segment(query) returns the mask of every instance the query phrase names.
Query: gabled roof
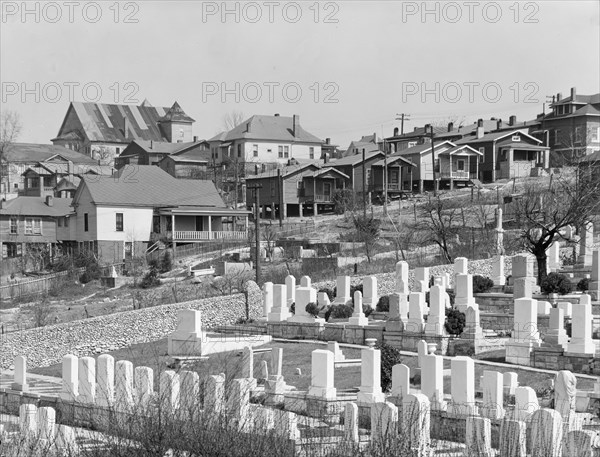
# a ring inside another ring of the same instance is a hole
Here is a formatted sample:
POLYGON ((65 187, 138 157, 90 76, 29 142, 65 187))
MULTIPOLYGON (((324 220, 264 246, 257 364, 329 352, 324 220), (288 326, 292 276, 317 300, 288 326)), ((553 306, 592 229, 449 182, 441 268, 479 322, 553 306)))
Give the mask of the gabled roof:
MULTIPOLYGON (((39 175, 52 175, 56 174, 61 175, 65 175, 69 174, 69 167, 67 163, 47 162, 40 162, 27 168, 23 174, 22 172, 22 176, 33 173, 39 175)), ((90 174, 111 176, 114 171, 112 167, 107 165, 85 164, 74 164, 72 171, 71 169, 73 175, 80 175, 85 173, 90 174)))
MULTIPOLYGON (((403 164, 403 165, 412 166, 417 166, 411 160, 407 159, 396 153, 392 155, 388 155, 387 162, 387 166, 399 161, 404 163, 403 164)), ((377 167, 381 166, 385 166, 386 162, 385 158, 380 160, 372 164, 372 166, 377 166, 377 167)))
MULTIPOLYGON (((390 155, 389 157, 402 156, 406 156, 415 154, 419 154, 419 155, 430 152, 432 146, 431 142, 423 142, 425 143, 418 144, 409 148, 398 151, 390 155)), ((450 141, 436 142, 434 140, 434 149, 437 149, 443 146, 449 147, 453 147, 456 145, 450 141)))
POLYGON ((330 173, 336 174, 346 179, 350 179, 349 176, 342 172, 332 167, 325 167, 320 169, 313 172, 312 175, 314 178, 330 173))
POLYGON ((160 120, 165 118, 171 112, 170 116, 174 118, 181 116, 178 110, 166 107, 154 107, 148 104, 143 104, 139 106, 133 105, 107 104, 87 102, 71 102, 64 120, 59 130, 58 136, 52 141, 64 138, 73 132, 80 136, 84 134, 91 141, 126 143, 134 139, 161 141, 165 140, 158 124, 160 120), (83 132, 75 131, 66 129, 66 122, 71 113, 75 114, 82 126, 83 132), (127 132, 124 131, 124 119, 127 119, 127 132))
POLYGON ((383 152, 380 147, 377 143, 360 141, 352 141, 344 153, 343 152, 343 157, 355 155, 362 155, 362 151, 364 148, 366 153, 377 151, 383 152), (355 151, 358 150, 358 152, 355 151))
POLYGON ((3 159, 9 162, 26 162, 35 163, 47 160, 58 155, 66 161, 70 159, 73 163, 94 164, 98 162, 90 157, 62 146, 58 146, 50 144, 14 143, 6 147, 3 153, 3 159))
POLYGON ((262 179, 276 177, 281 173, 281 175, 284 179, 290 176, 309 168, 317 169, 320 167, 313 162, 308 163, 300 164, 287 165, 281 168, 277 168, 253 175, 246 176, 246 180, 258 179, 262 179))
POLYGON ((174 153, 162 159, 163 160, 169 158, 176 162, 192 162, 207 163, 212 160, 211 153, 210 151, 198 148, 187 151, 180 152, 174 153))
POLYGON ((439 155, 452 155, 457 154, 463 151, 465 151, 471 154, 473 154, 483 156, 483 153, 475 149, 468 145, 459 145, 449 149, 448 149, 439 153, 439 155))
POLYGON ((183 206, 206 206, 226 208, 213 182, 206 180, 184 180, 175 178, 160 168, 152 165, 144 166, 124 166, 112 177, 98 176, 92 177, 84 175, 73 202, 77 202, 84 186, 88 189, 93 203, 97 205, 137 206, 148 207, 183 206))
POLYGON ((590 104, 588 104, 576 110, 575 112, 563 115, 552 115, 552 114, 545 118, 545 120, 560 119, 570 118, 584 116, 600 116, 600 110, 590 104))
POLYGON ((176 101, 165 115, 159 119, 159 122, 175 122, 192 123, 196 121, 187 115, 176 101))
POLYGON ((31 216, 44 216, 55 217, 67 215, 73 212, 71 205, 71 199, 53 198, 53 205, 49 206, 45 203, 45 199, 41 197, 34 197, 20 196, 11 200, 3 202, 3 206, 0 210, 0 215, 31 216))
POLYGON ((269 140, 274 141, 306 143, 314 143, 323 144, 322 140, 306 131, 300 126, 298 126, 295 137, 293 127, 294 121, 294 117, 259 115, 254 115, 231 130, 224 133, 220 133, 207 141, 230 141, 242 139, 269 140))
POLYGON ((518 134, 526 137, 533 140, 537 143, 542 143, 542 141, 518 129, 507 131, 501 131, 493 132, 485 134, 480 138, 472 137, 466 137, 460 140, 455 141, 455 144, 466 144, 486 142, 496 141, 506 137, 518 134))
MULTIPOLYGON (((339 159, 333 160, 329 163, 334 167, 351 165, 349 166, 356 166, 362 163, 363 156, 362 153, 357 154, 349 155, 339 159)), ((379 156, 383 156, 385 154, 381 151, 377 150, 376 151, 366 152, 365 155, 365 160, 368 161, 379 156)))
POLYGON ((134 140, 122 151, 119 157, 135 156, 137 153, 131 150, 129 146, 136 145, 148 154, 174 154, 181 153, 191 148, 200 146, 200 142, 194 142, 174 143, 163 141, 139 140, 134 140))

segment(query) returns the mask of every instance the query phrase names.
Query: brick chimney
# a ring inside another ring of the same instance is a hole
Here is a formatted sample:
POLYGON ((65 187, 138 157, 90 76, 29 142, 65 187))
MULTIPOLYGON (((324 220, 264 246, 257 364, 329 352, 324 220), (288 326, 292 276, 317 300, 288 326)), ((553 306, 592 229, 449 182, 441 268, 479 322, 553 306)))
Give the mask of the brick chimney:
POLYGON ((398 136, 399 132, 399 128, 397 127, 395 127, 393 131, 393 136, 398 136))
POLYGON ((123 134, 126 139, 128 138, 129 130, 129 121, 127 117, 125 115, 123 118, 123 134))
POLYGON ((575 101, 576 95, 576 87, 572 87, 571 90, 571 100, 574 101, 575 101))
POLYGON ((373 135, 373 143, 375 143, 376 145, 377 141, 377 137, 375 132, 373 135))
POLYGON ((251 131, 251 124, 252 123, 248 122, 246 124, 246 133, 250 133, 251 131))
POLYGON ((502 128, 502 121, 501 119, 497 119, 496 124, 496 129, 499 130, 502 128))
POLYGON ((483 119, 479 119, 477 123, 476 138, 478 139, 483 137, 484 135, 483 119))
POLYGON ((51 195, 47 195, 46 198, 46 205, 50 207, 54 206, 53 205, 53 198, 55 198, 51 195))
POLYGON ((556 102, 560 102, 560 101, 562 98, 562 93, 557 93, 557 97, 556 102))
POLYGON ((293 136, 296 137, 299 133, 299 126, 300 128, 299 121, 299 115, 294 114, 293 117, 293 136))
POLYGON ((153 149, 153 140, 150 140, 150 142, 149 149, 153 149))
POLYGON ((509 125, 512 126, 516 125, 517 121, 517 116, 515 115, 511 115, 509 119, 509 125))
POLYGON ((193 142, 198 142, 198 136, 193 136, 193 142))
POLYGON ((331 140, 330 138, 326 138, 325 142, 328 146, 330 144, 331 140))
POLYGON ((450 132, 452 132, 454 130, 454 126, 453 122, 449 122, 447 127, 447 131, 450 132))

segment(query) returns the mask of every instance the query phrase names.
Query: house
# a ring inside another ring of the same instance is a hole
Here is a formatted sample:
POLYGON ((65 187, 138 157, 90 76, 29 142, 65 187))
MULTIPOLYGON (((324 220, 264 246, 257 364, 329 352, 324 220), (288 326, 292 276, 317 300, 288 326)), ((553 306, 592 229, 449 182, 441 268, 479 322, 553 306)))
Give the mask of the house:
POLYGON ((384 195, 384 189, 387 189, 387 195, 392 198, 401 196, 404 191, 411 191, 411 188, 405 188, 403 185, 403 177, 412 176, 412 170, 416 165, 409 160, 396 153, 386 157, 387 158, 380 159, 372 164, 371 169, 371 180, 370 191, 374 193, 374 197, 382 199, 384 195), (384 175, 387 170, 387 179, 384 179, 384 175))
POLYGON ((349 177, 349 185, 345 187, 352 188, 355 192, 369 191, 371 183, 371 168, 372 164, 383 158, 385 154, 383 151, 376 149, 369 152, 365 149, 364 154, 364 161, 362 151, 357 154, 348 155, 342 158, 330 162, 330 166, 341 172, 349 177), (363 172, 366 178, 366 183, 363 179, 363 172))
POLYGON ((373 135, 363 136, 360 140, 356 141, 352 141, 348 147, 339 158, 361 154, 364 148, 366 153, 369 153, 377 151, 382 151, 384 150, 382 146, 383 144, 382 140, 378 138, 375 132, 373 135))
POLYGON ((321 158, 323 159, 327 158, 328 159, 340 157, 339 145, 332 144, 330 138, 326 138, 324 143, 322 143, 321 148, 321 158))
MULTIPOLYGON (((415 166, 403 166, 400 178, 401 191, 406 190, 422 192, 427 189, 434 189, 434 177, 437 182, 437 187, 451 189, 455 186, 465 186, 473 179, 477 179, 479 158, 483 154, 467 145, 458 145, 448 141, 433 142, 423 142, 409 148, 398 151, 388 156, 388 163, 397 157, 401 157, 415 166)), ((381 168, 381 163, 377 163, 377 167, 381 168)))
POLYGON ((131 105, 109 104, 86 102, 71 102, 56 138, 52 139, 53 144, 63 146, 83 153, 98 160, 103 164, 112 165, 116 157, 134 140, 176 143, 182 143, 195 141, 192 135, 192 125, 195 121, 184 112, 176 101, 170 108, 166 107, 154 107, 145 101, 139 106, 131 105))
POLYGON ((2 242, 2 276, 30 268, 27 264, 32 258, 31 254, 35 253, 38 258, 52 259, 56 253, 58 240, 57 233, 59 220, 72 214, 71 199, 60 199, 49 195, 44 198, 29 196, 19 196, 8 201, 0 201, 0 238, 2 242))
POLYGON ((480 126, 475 135, 456 141, 456 145, 467 145, 480 152, 479 179, 488 182, 493 182, 500 179, 509 179, 530 176, 533 168, 549 168, 549 147, 543 146, 542 141, 521 130, 498 131, 485 134, 480 126))
MULTIPOLYGON (((271 170, 252 176, 247 176, 246 181, 250 187, 260 187, 255 192, 259 191, 259 210, 263 218, 267 218, 269 212, 271 218, 302 217, 309 211, 315 216, 327 209, 333 207, 335 191, 346 187, 349 181, 349 176, 330 166, 311 163, 303 164, 293 163, 282 168, 271 170)), ((247 206, 252 207, 255 203, 255 196, 254 192, 247 192, 247 206)))
POLYGON ((41 162, 28 168, 23 174, 24 182, 24 188, 21 194, 27 196, 36 196, 43 197, 50 195, 60 198, 72 198, 79 183, 80 178, 82 174, 99 175, 105 175, 110 176, 114 173, 112 167, 108 166, 84 164, 74 164, 70 161, 66 162, 52 161, 47 162, 41 162))
POLYGON ((551 154, 551 165, 556 166, 571 163, 600 149, 600 93, 592 95, 585 95, 577 94, 576 88, 572 87, 569 96, 563 97, 560 92, 554 97, 551 106, 551 112, 540 118, 541 123, 540 134, 546 134, 549 139, 549 143, 551 154))
POLYGON ((254 115, 230 131, 221 133, 208 140, 212 157, 216 163, 229 162, 237 162, 251 165, 245 169, 251 172, 256 164, 276 164, 285 165, 290 159, 315 161, 321 158, 323 141, 302 128, 300 124, 300 116, 285 117, 277 114, 272 116, 264 115, 254 115))
MULTIPOLYGON (((0 159, 1 188, 2 198, 8 200, 14 198, 23 193, 25 186, 25 178, 24 174, 28 168, 37 166, 39 164, 50 166, 63 166, 68 167, 70 162, 72 166, 93 167, 98 164, 95 160, 78 152, 59 146, 48 144, 13 143, 5 146, 0 159)), ((45 184, 42 180, 41 185, 45 184)))
POLYGON ((77 249, 91 249, 102 262, 113 263, 144 255, 150 245, 159 241, 173 248, 175 255, 178 244, 202 243, 225 239, 237 240, 246 239, 247 219, 249 212, 231 209, 225 206, 213 182, 206 180, 187 180, 177 179, 156 166, 125 166, 111 177, 84 175, 73 199, 74 215, 70 224, 75 224, 75 230, 64 234, 64 241, 76 245, 77 249))
POLYGON ((204 141, 196 141, 181 143, 173 143, 161 141, 145 140, 134 140, 128 145, 118 157, 115 157, 115 168, 119 169, 128 164, 149 165, 158 165, 161 160, 169 155, 182 154, 192 151, 206 151, 208 157, 208 142, 204 141))
POLYGON ((593 153, 582 158, 578 163, 578 167, 580 175, 582 178, 597 182, 600 182, 600 150, 593 153))
POLYGON ((175 178, 198 179, 209 179, 213 178, 214 172, 210 170, 213 168, 208 149, 199 148, 173 153, 164 157, 159 161, 158 166, 175 178))

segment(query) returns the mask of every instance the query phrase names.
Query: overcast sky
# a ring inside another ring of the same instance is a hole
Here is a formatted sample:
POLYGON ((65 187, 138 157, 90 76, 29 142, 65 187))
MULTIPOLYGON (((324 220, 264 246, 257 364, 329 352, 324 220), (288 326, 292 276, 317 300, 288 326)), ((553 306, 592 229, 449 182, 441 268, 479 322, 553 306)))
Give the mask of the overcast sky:
POLYGON ((507 119, 512 114, 525 121, 540 112, 547 95, 568 93, 573 85, 581 95, 600 92, 600 28, 599 1, 465 2, 343 1, 337 2, 228 2, 229 13, 223 16, 222 2, 84 2, 28 3, 25 17, 21 2, 2 2, 0 77, 2 84, 2 109, 18 111, 24 127, 19 141, 46 143, 57 134, 72 95, 74 100, 116 103, 149 101, 153 105, 169 106, 176 100, 195 121, 193 134, 206 139, 221 130, 225 113, 300 115, 302 127, 345 148, 351 140, 366 134, 391 135, 397 112, 412 115, 404 130, 429 122, 446 123, 451 117, 470 123, 481 117, 507 119))

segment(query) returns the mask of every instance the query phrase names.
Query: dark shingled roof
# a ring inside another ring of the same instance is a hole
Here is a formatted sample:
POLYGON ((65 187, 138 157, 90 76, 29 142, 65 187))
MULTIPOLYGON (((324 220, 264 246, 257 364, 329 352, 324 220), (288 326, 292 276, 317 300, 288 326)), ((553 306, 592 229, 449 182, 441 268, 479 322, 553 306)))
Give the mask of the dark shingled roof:
POLYGON ((5 161, 12 162, 42 162, 58 154, 65 159, 70 160, 74 163, 85 164, 95 164, 98 162, 90 157, 62 146, 57 146, 50 144, 14 143, 7 146, 3 153, 5 161))
POLYGON ((322 144, 324 141, 309 133, 301 127, 297 128, 296 136, 293 135, 293 117, 260 115, 254 115, 230 131, 221 133, 210 139, 209 141, 232 141, 238 139, 277 140, 278 141, 308 143, 317 143, 322 144), (249 123, 250 131, 246 131, 249 123))
POLYGON ((71 206, 71 198, 53 198, 53 205, 49 206, 45 203, 45 199, 38 197, 19 196, 18 198, 3 202, 3 208, 0 209, 0 215, 40 216, 48 216, 52 217, 63 216, 75 212, 71 206))
POLYGON ((213 182, 209 180, 191 180, 175 178, 157 166, 147 165, 149 166, 130 165, 122 168, 113 177, 97 176, 83 176, 82 181, 89 191, 95 204, 108 205, 123 205, 153 207, 176 206, 207 206, 221 208, 226 207, 213 182))
POLYGON ((187 115, 176 101, 165 115, 158 121, 163 122, 181 122, 192 123, 196 121, 187 115))

